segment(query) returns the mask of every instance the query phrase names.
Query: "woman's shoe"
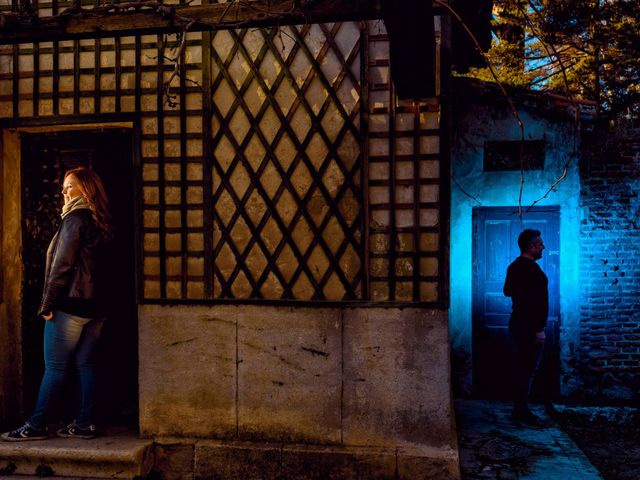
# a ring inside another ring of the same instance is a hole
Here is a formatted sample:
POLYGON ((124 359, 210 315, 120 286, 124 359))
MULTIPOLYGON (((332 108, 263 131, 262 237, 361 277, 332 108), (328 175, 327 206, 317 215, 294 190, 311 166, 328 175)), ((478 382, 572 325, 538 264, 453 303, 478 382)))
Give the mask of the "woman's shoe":
POLYGON ((47 439, 49 437, 47 428, 41 429, 36 428, 28 421, 14 431, 3 433, 0 437, 5 441, 15 442, 47 439))
POLYGON ((57 436, 64 438, 74 438, 91 439, 97 437, 97 430, 95 425, 90 425, 86 427, 81 427, 74 421, 66 427, 60 429, 56 432, 57 436))

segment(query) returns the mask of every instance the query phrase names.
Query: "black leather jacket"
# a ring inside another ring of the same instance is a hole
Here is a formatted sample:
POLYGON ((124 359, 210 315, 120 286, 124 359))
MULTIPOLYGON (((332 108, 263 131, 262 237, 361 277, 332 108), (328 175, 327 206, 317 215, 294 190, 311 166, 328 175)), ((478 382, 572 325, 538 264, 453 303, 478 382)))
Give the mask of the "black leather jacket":
POLYGON ((91 211, 87 209, 79 209, 71 212, 63 219, 58 230, 52 239, 47 252, 43 296, 39 311, 39 315, 56 310, 88 318, 95 318, 101 315, 101 303, 98 296, 100 269, 99 265, 102 247, 101 235, 92 217, 91 211))

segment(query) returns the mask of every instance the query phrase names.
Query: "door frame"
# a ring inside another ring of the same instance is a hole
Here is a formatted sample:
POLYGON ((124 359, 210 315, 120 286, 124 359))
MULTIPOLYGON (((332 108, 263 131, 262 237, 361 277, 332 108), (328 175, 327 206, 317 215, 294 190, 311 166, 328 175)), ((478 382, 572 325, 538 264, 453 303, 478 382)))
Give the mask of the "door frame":
MULTIPOLYGON (((541 372, 544 370, 543 374, 552 376, 551 384, 544 386, 550 389, 549 395, 552 399, 560 395, 560 328, 561 320, 560 297, 560 258, 558 258, 557 265, 558 270, 553 292, 550 291, 550 297, 554 297, 555 304, 550 303, 549 317, 555 317, 552 335, 547 339, 541 372)), ((471 341, 472 357, 471 362, 473 396, 477 396, 479 392, 474 373, 477 367, 476 345, 478 321, 474 316, 475 312, 475 306, 479 300, 479 291, 477 287, 477 267, 479 248, 476 231, 479 212, 485 212, 489 211, 497 213, 517 215, 518 207, 496 206, 484 206, 480 207, 473 207, 471 215, 472 229, 472 246, 471 303, 471 341)), ((520 221, 526 221, 526 213, 548 213, 556 215, 558 224, 557 249, 556 255, 560 252, 560 240, 562 235, 561 226, 561 209, 559 205, 531 206, 523 214, 520 221)), ((540 383, 540 376, 534 383, 534 387, 540 383)), ((515 242, 516 238, 509 241, 515 242)))
MULTIPOLYGON (((133 141, 132 150, 132 190, 134 201, 134 216, 136 225, 140 225, 141 212, 140 159, 140 120, 132 115, 131 118, 123 121, 105 122, 96 121, 95 117, 85 123, 81 120, 66 124, 56 124, 44 122, 38 125, 17 127, 3 127, 0 132, 0 220, 0 421, 0 426, 6 426, 20 421, 25 415, 23 388, 24 379, 22 343, 22 288, 24 277, 24 267, 22 257, 22 176, 21 166, 22 158, 20 133, 54 133, 68 131, 112 129, 131 129, 133 141)), ((140 251, 140 230, 134 227, 135 301, 139 300, 139 282, 141 256, 140 251)))

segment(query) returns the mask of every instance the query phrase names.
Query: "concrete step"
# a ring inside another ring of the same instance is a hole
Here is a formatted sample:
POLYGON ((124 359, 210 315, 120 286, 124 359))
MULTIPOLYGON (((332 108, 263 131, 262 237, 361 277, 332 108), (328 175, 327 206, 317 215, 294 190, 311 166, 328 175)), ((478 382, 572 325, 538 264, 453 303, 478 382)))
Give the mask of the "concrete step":
MULTIPOLYGON (((51 478, 53 480, 59 479, 62 480, 105 480, 112 477, 97 478, 95 477, 74 477, 55 475, 47 477, 47 476, 28 475, 16 474, 10 475, 0 475, 0 480, 42 480, 47 478, 51 478)), ((139 479, 144 480, 146 477, 133 477, 133 479, 139 479)))
POLYGON ((53 437, 46 440, 23 442, 8 442, 0 441, 0 479, 5 478, 24 479, 34 475, 38 478, 46 477, 97 478, 123 478, 130 479, 147 474, 152 467, 152 441, 138 438, 135 433, 123 428, 111 428, 106 430, 102 436, 90 440, 76 439, 66 439, 53 437))

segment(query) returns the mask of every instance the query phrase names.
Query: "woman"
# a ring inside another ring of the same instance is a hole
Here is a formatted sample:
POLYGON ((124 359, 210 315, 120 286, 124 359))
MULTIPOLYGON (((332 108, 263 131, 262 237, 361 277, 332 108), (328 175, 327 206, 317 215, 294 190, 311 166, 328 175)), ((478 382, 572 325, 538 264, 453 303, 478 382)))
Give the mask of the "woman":
POLYGON ((41 383, 36 406, 30 419, 20 428, 2 435, 2 439, 8 441, 20 441, 44 439, 48 437, 47 416, 65 384, 69 366, 75 362, 81 391, 80 409, 77 419, 68 426, 57 431, 57 436, 77 438, 92 438, 97 435, 94 420, 96 397, 96 373, 95 353, 104 320, 104 315, 99 295, 101 288, 101 262, 104 258, 104 249, 110 236, 110 216, 107 198, 100 178, 88 168, 80 167, 70 170, 65 174, 62 193, 64 197, 62 212, 62 221, 48 248, 46 261, 44 291, 39 313, 45 319, 44 340, 45 372, 41 383))

